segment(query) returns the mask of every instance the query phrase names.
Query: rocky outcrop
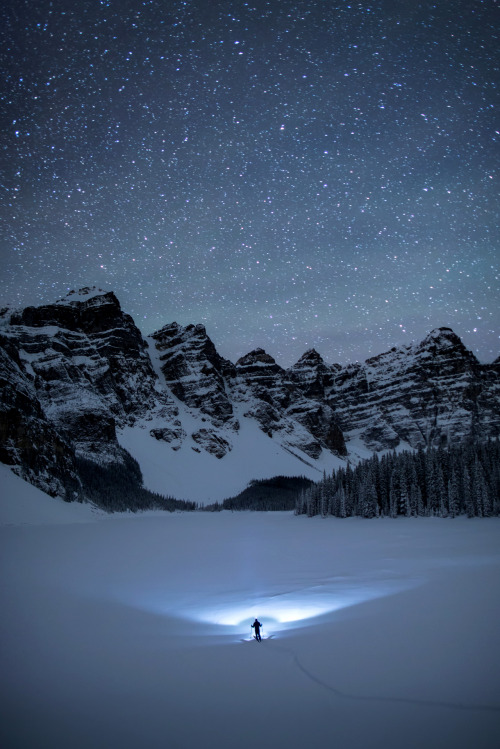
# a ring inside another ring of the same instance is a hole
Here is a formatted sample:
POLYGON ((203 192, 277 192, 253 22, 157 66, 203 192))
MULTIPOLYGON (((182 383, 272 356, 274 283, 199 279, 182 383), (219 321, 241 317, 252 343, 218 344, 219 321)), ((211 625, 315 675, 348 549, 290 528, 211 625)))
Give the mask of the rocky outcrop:
POLYGON ((314 349, 310 349, 299 359, 297 363, 287 370, 287 379, 293 386, 301 391, 304 397, 309 398, 324 400, 326 390, 332 387, 335 376, 342 368, 338 364, 327 365, 319 353, 314 349))
POLYGON ((232 384, 232 393, 234 398, 247 406, 244 416, 255 418, 263 431, 271 437, 274 432, 283 428, 282 415, 290 400, 289 390, 284 385, 284 370, 277 364, 273 358, 262 349, 258 348, 238 360, 235 367, 235 374, 232 384))
POLYGON ((347 454, 344 437, 333 408, 327 403, 325 394, 332 387, 336 373, 342 369, 339 365, 328 366, 324 361, 319 353, 312 349, 305 353, 297 363, 287 370, 286 375, 287 384, 294 394, 291 405, 287 409, 288 416, 296 420, 303 425, 308 432, 316 438, 316 444, 311 446, 312 452, 320 454, 322 449, 327 449, 342 457, 347 454))
POLYGON ((231 383, 231 392, 235 400, 240 401, 246 405, 245 416, 256 419, 263 431, 271 437, 276 434, 280 435, 283 442, 291 448, 300 450, 313 459, 318 459, 324 448, 340 455, 345 454, 344 440, 333 411, 324 400, 324 386, 332 381, 331 371, 316 352, 310 351, 290 370, 283 370, 267 352, 260 348, 251 352, 236 362, 235 375, 231 383))
POLYGON ((214 456, 219 459, 223 458, 231 448, 231 444, 213 429, 201 428, 200 429, 192 433, 191 437, 195 443, 214 456))
POLYGON ((175 419, 172 427, 151 428, 149 434, 157 440, 166 442, 171 446, 173 450, 178 450, 187 435, 181 425, 180 421, 175 419))
MULTIPOLYGON (((66 298, 52 305, 35 308, 29 307, 11 316, 10 331, 15 338, 29 368, 51 388, 63 383, 95 390, 114 416, 121 420, 144 413, 155 405, 157 398, 155 391, 156 376, 152 368, 146 342, 130 316, 122 312, 119 301, 113 293, 100 292, 93 289, 83 289, 78 292, 70 292, 66 298)), ((58 393, 52 393, 51 401, 58 397, 58 393)))
POLYGON ((160 365, 166 385, 177 398, 211 417, 216 423, 223 424, 233 418, 233 407, 226 391, 225 377, 232 376, 234 369, 233 365, 218 354, 203 325, 190 325, 183 327, 174 322, 151 335, 159 356, 160 365))

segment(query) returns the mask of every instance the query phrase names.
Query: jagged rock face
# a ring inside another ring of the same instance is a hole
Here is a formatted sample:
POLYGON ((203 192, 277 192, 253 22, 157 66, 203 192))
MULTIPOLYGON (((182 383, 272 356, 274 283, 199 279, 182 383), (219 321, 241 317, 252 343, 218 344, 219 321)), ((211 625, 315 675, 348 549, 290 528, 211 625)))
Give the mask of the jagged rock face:
POLYGON ((328 366, 324 361, 320 354, 314 349, 310 349, 301 357, 297 363, 287 370, 287 376, 289 381, 294 387, 299 389, 306 398, 316 398, 323 400, 325 396, 325 389, 331 388, 336 373, 342 369, 339 365, 335 365, 328 366))
POLYGON ((479 428, 491 434, 498 434, 500 422, 491 409, 479 409, 480 395, 484 390, 485 381, 483 369, 473 354, 464 347, 461 341, 449 328, 434 330, 421 344, 402 347, 370 359, 363 364, 352 365, 337 372, 333 384, 327 393, 327 399, 337 416, 344 433, 359 436, 368 448, 375 451, 394 448, 403 440, 413 447, 445 444, 448 440, 466 438, 479 428))
POLYGON ((295 366, 285 372, 265 350, 259 348, 242 357, 236 364, 236 375, 232 384, 233 396, 250 405, 245 415, 256 419, 264 432, 271 436, 277 432, 282 433, 284 442, 291 448, 297 448, 316 460, 325 448, 343 456, 345 452, 344 440, 332 409, 324 400, 324 388, 332 379, 332 372, 314 350, 308 351, 295 366))
POLYGON ((82 289, 79 293, 71 292, 66 298, 55 304, 37 308, 29 307, 11 317, 14 335, 17 335, 35 373, 48 382, 79 382, 84 385, 84 379, 93 384, 100 396, 104 396, 113 415, 120 419, 129 414, 136 415, 152 407, 155 400, 154 387, 156 379, 147 351, 147 344, 130 316, 122 312, 119 302, 113 293, 96 293, 90 289, 82 289))
POLYGON ((191 434, 191 436, 194 442, 205 450, 219 459, 223 458, 231 449, 231 444, 214 430, 212 429, 202 428, 191 434))
POLYGON ((284 384, 284 370, 277 364, 273 358, 262 349, 258 348, 239 359, 236 363, 233 385, 233 392, 248 398, 249 394, 263 402, 278 408, 287 407, 289 400, 289 393, 284 384))
POLYGON ((222 424, 233 418, 233 407, 226 391, 225 377, 231 376, 234 369, 233 365, 218 354, 203 325, 191 325, 183 327, 174 322, 164 327, 152 335, 160 360, 161 368, 166 384, 175 396, 190 406, 200 410, 222 424))
POLYGON ((287 414, 300 423, 316 438, 316 442, 311 444, 308 453, 313 457, 319 456, 323 447, 341 456, 346 455, 345 441, 333 410, 326 402, 325 392, 332 387, 335 373, 341 369, 339 365, 328 366, 324 361, 319 353, 312 349, 305 353, 297 363, 286 371, 286 381, 292 393, 292 402, 287 410, 287 414))
POLYGON ((24 374, 32 383, 37 399, 46 418, 63 439, 70 440, 76 451, 86 455, 99 454, 101 460, 119 459, 121 451, 116 440, 115 426, 133 422, 139 416, 158 406, 159 399, 156 390, 156 376, 152 368, 145 341, 130 316, 123 313, 114 294, 97 293, 93 290, 85 289, 54 304, 36 308, 31 307, 11 316, 9 326, 3 330, 17 350, 24 374))
POLYGON ((281 422, 283 409, 287 407, 290 401, 288 388, 284 385, 284 370, 277 364, 273 358, 262 349, 258 348, 238 360, 235 367, 235 374, 232 384, 232 393, 234 398, 249 405, 244 415, 256 419, 264 432, 270 436, 276 431, 284 428, 281 422))
POLYGON ((16 347, 4 336, 0 334, 0 461, 15 467, 17 473, 52 496, 58 495, 70 501, 78 494, 79 483, 74 463, 74 452, 71 445, 62 438, 46 418, 40 405, 33 382, 26 375, 16 347))
POLYGON ((273 357, 268 354, 262 348, 258 348, 239 359, 236 364, 236 374, 238 378, 244 381, 248 384, 257 388, 274 387, 278 377, 282 376, 284 371, 276 362, 273 357))
POLYGON ((497 437, 500 430, 500 356, 491 364, 482 365, 480 381, 481 385, 478 389, 475 409, 477 414, 476 419, 478 434, 487 437, 497 437))
POLYGON ((72 291, 63 299, 53 304, 37 307, 29 307, 13 313, 10 321, 12 325, 22 325, 36 328, 50 326, 55 326, 62 329, 75 330, 89 334, 98 333, 128 326, 135 328, 132 318, 122 312, 117 297, 111 292, 107 293, 97 291, 93 288, 86 287, 78 291, 72 291))
POLYGON ((178 450, 187 435, 178 420, 175 420, 173 427, 154 428, 150 430, 150 433, 155 439, 163 441, 169 444, 173 450, 178 450))
POLYGON ((347 452, 343 434, 337 422, 333 409, 325 403, 318 400, 310 400, 303 398, 295 401, 286 411, 286 415, 304 426, 307 432, 315 438, 304 451, 312 457, 318 458, 324 448, 340 456, 345 456, 347 452))

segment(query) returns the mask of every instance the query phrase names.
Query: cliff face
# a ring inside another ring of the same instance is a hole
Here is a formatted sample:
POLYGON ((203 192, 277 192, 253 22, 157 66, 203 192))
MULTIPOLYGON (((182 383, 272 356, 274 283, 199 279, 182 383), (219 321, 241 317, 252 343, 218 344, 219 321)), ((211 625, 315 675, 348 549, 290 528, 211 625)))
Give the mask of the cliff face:
POLYGON ((107 460, 117 458, 115 426, 133 421, 158 406, 159 398, 155 389, 156 377, 152 368, 145 341, 130 317, 122 312, 118 301, 112 293, 96 293, 92 290, 82 290, 53 305, 36 308, 28 308, 11 316, 9 328, 4 328, 5 336, 18 354, 21 372, 36 393, 36 399, 46 419, 58 433, 71 442, 76 450, 107 460))
POLYGON ((8 338, 0 334, 0 461, 14 467, 17 473, 52 496, 58 495, 70 501, 78 496, 80 486, 75 465, 74 447, 56 429, 47 418, 39 402, 33 380, 26 373, 16 348, 8 338))
POLYGON ((461 440, 470 436, 493 437, 498 435, 500 425, 498 391, 498 374, 494 374, 494 365, 481 365, 451 329, 441 328, 431 332, 420 344, 398 348, 362 363, 340 369, 325 394, 347 436, 360 438, 368 449, 375 451, 397 447, 403 441, 413 447, 446 444, 453 440, 461 440))
POLYGON ((295 365, 284 371, 263 349, 256 349, 233 364, 219 355, 202 325, 167 324, 146 341, 113 294, 84 288, 53 304, 11 312, 4 310, 0 318, 0 459, 46 491, 73 499, 81 490, 74 456, 109 464, 124 461, 124 452, 117 439, 117 431, 136 425, 154 442, 165 442, 171 465, 180 447, 211 455, 222 460, 237 444, 242 423, 252 422, 277 445, 303 462, 314 462, 327 455, 356 458, 354 446, 373 451, 392 449, 403 443, 413 447, 444 444, 472 436, 483 438, 498 436, 500 429, 500 359, 490 365, 481 365, 449 328, 434 330, 421 344, 397 348, 358 365, 328 365, 315 350, 307 351, 295 365))
POLYGON ((151 412, 168 409, 168 397, 156 391, 157 379, 147 352, 147 346, 131 317, 123 313, 114 294, 84 289, 54 304, 2 315, 2 335, 0 341, 2 391, 0 403, 0 458, 24 477, 44 490, 70 500, 82 494, 75 459, 77 455, 104 464, 124 462, 124 452, 117 442, 116 428, 131 423, 151 412))
POLYGON ((152 336, 158 355, 162 374, 166 385, 176 397, 213 418, 216 423, 223 424, 233 417, 233 408, 226 389, 225 377, 233 375, 234 366, 218 354, 203 325, 191 325, 183 327, 174 322, 165 326, 152 336))

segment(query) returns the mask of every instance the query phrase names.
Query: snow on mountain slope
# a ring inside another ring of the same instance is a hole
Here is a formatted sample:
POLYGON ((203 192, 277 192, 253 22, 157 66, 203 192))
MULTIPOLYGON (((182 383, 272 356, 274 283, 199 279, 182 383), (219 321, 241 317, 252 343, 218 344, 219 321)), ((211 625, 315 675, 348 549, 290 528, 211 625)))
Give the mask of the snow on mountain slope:
MULTIPOLYGON (((313 459, 291 442, 294 435, 297 442, 307 441, 308 433, 299 423, 291 425, 285 433, 277 432, 272 440, 262 429, 258 420, 248 414, 250 397, 234 402, 229 415, 218 416, 212 405, 220 401, 220 392, 225 386, 222 376, 216 387, 215 397, 209 410, 187 405, 199 397, 191 389, 187 404, 169 392, 175 418, 167 428, 163 412, 158 415, 150 414, 147 420, 138 420, 134 426, 126 426, 118 430, 118 441, 140 464, 146 488, 164 494, 206 504, 235 495, 253 479, 269 478, 278 475, 302 475, 315 480, 320 479, 324 471, 330 471, 343 463, 339 457, 327 451, 322 451, 318 459, 313 459), (222 445, 221 453, 217 451, 217 445, 222 445)), ((148 339, 152 366, 158 377, 158 391, 166 389, 162 351, 156 347, 154 339, 148 339)), ((200 330, 188 331, 190 339, 194 333, 200 335, 200 330)), ((195 361, 191 366, 191 370, 201 366, 195 361)), ((197 349, 202 348, 197 340, 197 349)))
POLYGON ((241 405, 234 408, 240 425, 238 432, 220 429, 217 434, 231 446, 222 461, 213 454, 200 448, 199 443, 193 439, 192 434, 198 434, 204 423, 200 417, 178 402, 179 417, 186 434, 180 445, 174 444, 174 450, 169 443, 154 438, 150 432, 155 426, 155 419, 146 422, 142 421, 131 427, 123 427, 117 434, 119 442, 140 464, 146 488, 162 494, 206 504, 234 496, 252 480, 280 475, 305 476, 313 480, 320 480, 324 470, 330 471, 344 463, 339 458, 325 451, 317 461, 299 451, 288 448, 264 434, 255 420, 243 416, 241 405))
POLYGON ((234 364, 219 355, 204 326, 169 323, 146 340, 113 293, 84 288, 50 305, 0 313, 0 462, 18 466, 23 476, 49 493, 73 500, 83 491, 77 465, 81 458, 110 466, 126 465, 125 447, 138 459, 148 487, 185 499, 208 502, 242 491, 250 479, 279 475, 305 475, 313 479, 345 460, 355 462, 375 451, 445 445, 457 439, 498 437, 500 430, 500 369, 498 362, 482 366, 449 328, 436 329, 423 342, 394 349, 359 365, 327 364, 315 350, 307 351, 294 366, 284 371, 264 349, 256 348, 234 364))
POLYGON ((88 504, 70 503, 64 501, 58 497, 51 497, 36 487, 28 483, 13 473, 8 466, 0 464, 0 526, 9 525, 26 525, 65 524, 85 522, 92 522, 105 513, 88 504))

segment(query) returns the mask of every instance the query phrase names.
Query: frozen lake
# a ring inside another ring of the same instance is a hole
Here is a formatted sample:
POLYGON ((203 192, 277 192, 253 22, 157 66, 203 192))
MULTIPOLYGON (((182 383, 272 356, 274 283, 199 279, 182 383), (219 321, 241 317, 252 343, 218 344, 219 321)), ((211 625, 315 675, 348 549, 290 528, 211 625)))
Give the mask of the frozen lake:
POLYGON ((343 520, 297 517, 287 513, 155 514, 128 517, 92 515, 87 507, 67 505, 45 497, 31 516, 4 514, 1 530, 1 656, 2 748, 104 749, 216 747, 220 749, 336 746, 343 749, 497 749, 500 732, 500 519, 454 519, 343 520), (251 639, 250 625, 256 615, 264 624, 262 644, 251 639))

